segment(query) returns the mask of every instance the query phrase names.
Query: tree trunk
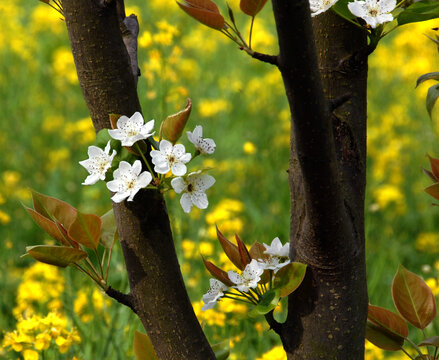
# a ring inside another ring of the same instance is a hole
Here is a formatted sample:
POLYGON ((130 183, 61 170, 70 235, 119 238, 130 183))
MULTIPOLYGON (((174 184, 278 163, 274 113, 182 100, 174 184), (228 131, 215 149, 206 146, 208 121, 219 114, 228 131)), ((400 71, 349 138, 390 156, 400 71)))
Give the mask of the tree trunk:
POLYGON ((350 24, 329 11, 311 21, 308 0, 272 0, 279 39, 279 68, 282 74, 292 115, 290 164, 289 173, 291 196, 291 216, 290 239, 292 260, 309 264, 304 282, 289 298, 288 317, 285 323, 275 327, 281 337, 288 359, 364 359, 365 324, 367 315, 367 297, 364 240, 364 206, 366 163, 366 111, 367 55, 363 55, 367 44, 365 33, 350 24), (335 103, 343 104, 336 109, 332 108, 335 103), (315 40, 311 26, 314 25, 315 40), (351 61, 342 61, 346 57, 351 61))
MULTIPOLYGON (((137 313, 149 335, 159 358, 169 360, 196 359, 203 360, 215 358, 194 313, 185 288, 176 255, 166 207, 163 196, 155 191, 143 190, 136 195, 132 203, 125 202, 113 205, 130 283, 130 292, 125 299, 137 313)), ((64 13, 80 84, 94 124, 96 131, 110 126, 108 114, 113 113, 131 116, 136 111, 141 111, 136 90, 136 80, 128 53, 123 42, 119 23, 125 16, 117 11, 116 0, 63 0, 64 13)))

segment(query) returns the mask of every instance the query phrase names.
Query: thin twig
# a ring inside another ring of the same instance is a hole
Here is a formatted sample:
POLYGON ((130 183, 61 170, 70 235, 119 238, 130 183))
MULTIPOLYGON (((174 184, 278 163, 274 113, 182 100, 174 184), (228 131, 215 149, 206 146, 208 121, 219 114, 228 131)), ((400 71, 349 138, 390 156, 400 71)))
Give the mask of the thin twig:
POLYGON ((255 59, 274 65, 278 66, 278 56, 276 55, 271 55, 258 52, 252 50, 252 49, 245 47, 241 47, 241 51, 242 50, 246 52, 252 57, 255 59))
POLYGON ((130 294, 125 294, 109 286, 105 292, 106 294, 120 303, 128 307, 135 313, 137 313, 137 311, 133 300, 134 300, 132 295, 130 294))

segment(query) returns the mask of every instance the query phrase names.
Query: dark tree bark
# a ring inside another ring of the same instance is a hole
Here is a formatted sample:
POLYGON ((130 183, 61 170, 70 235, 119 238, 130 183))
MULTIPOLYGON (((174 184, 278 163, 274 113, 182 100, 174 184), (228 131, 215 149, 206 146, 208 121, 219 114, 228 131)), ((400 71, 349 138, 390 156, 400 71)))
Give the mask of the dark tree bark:
POLYGON ((308 0, 272 0, 280 45, 279 63, 292 115, 290 165, 289 172, 291 196, 291 219, 290 236, 292 260, 308 264, 307 276, 297 291, 290 296, 288 318, 284 324, 276 324, 275 329, 280 335, 289 359, 364 359, 364 340, 368 301, 366 283, 364 240, 364 209, 366 157, 366 110, 367 56, 350 56, 364 53, 367 44, 365 33, 330 12, 317 16, 312 25, 308 0), (315 40, 311 26, 314 25, 315 40), (343 61, 346 57, 353 61, 343 61))
MULTIPOLYGON (((215 358, 194 313, 185 288, 176 255, 166 207, 163 196, 154 191, 140 191, 132 203, 125 202, 113 205, 130 283, 130 294, 123 296, 119 296, 119 300, 132 307, 141 320, 160 359, 172 360, 193 359, 206 360, 215 358)), ((64 13, 80 84, 94 124, 96 131, 110 126, 109 113, 124 114, 130 116, 140 109, 136 88, 135 70, 124 44, 121 31, 127 29, 121 24, 116 7, 116 1, 80 0, 63 0, 64 13)), ((110 295, 117 293, 111 289, 110 295)))
MULTIPOLYGON (((290 229, 291 259, 309 264, 304 283, 289 297, 289 313, 285 324, 277 324, 270 313, 266 319, 280 336, 289 359, 363 359, 367 306, 364 243, 364 212, 366 145, 366 93, 367 57, 366 34, 328 11, 311 22, 308 0, 273 0, 273 8, 278 32, 280 52, 277 57, 253 52, 253 57, 277 66, 281 71, 292 115, 291 152, 289 173, 291 194, 291 225, 290 229)), ((175 251, 164 198, 154 191, 141 191, 132 203, 115 204, 114 208, 130 283, 130 293, 125 295, 109 288, 108 294, 137 312, 161 359, 214 359, 214 355, 195 317, 184 286, 175 251)), ((122 0, 63 0, 65 16, 80 83, 96 129, 109 128, 108 113, 131 115, 140 108, 136 90, 137 66, 133 57, 136 41, 130 38, 132 21, 125 21, 122 0)))

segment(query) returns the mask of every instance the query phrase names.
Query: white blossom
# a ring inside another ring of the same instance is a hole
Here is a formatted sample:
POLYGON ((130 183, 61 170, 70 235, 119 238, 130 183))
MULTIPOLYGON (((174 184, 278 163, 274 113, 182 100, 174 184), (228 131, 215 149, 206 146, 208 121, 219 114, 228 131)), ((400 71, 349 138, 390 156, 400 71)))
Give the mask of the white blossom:
POLYGON ((289 242, 284 245, 283 245, 278 237, 277 237, 272 240, 272 241, 271 245, 263 244, 266 249, 264 253, 272 256, 279 257, 289 257, 289 242))
POLYGON ((251 288, 255 288, 258 286, 258 282, 262 279, 259 277, 263 274, 264 270, 258 262, 254 258, 245 268, 241 275, 233 271, 228 271, 228 276, 231 281, 235 284, 234 288, 238 289, 239 291, 246 292, 251 288))
POLYGON ((352 14, 363 19, 367 24, 374 28, 378 25, 383 23, 393 21, 393 16, 389 13, 394 10, 397 4, 397 0, 367 0, 363 1, 355 1, 348 4, 349 9, 352 14))
POLYGON ((334 5, 338 0, 309 0, 311 12, 311 16, 313 17, 326 11, 334 5))
POLYGON ((220 298, 224 295, 224 291, 228 289, 226 285, 224 285, 221 281, 214 279, 210 279, 210 288, 206 294, 204 294, 202 298, 205 305, 202 308, 203 311, 213 308, 218 300, 220 298))
POLYGON ((144 120, 142 116, 139 112, 135 112, 129 119, 127 116, 121 116, 117 121, 117 128, 109 131, 109 135, 113 138, 122 142, 122 146, 132 146, 136 142, 140 140, 148 138, 155 133, 150 131, 152 131, 154 127, 154 120, 149 121, 148 123, 144 124, 144 120))
POLYGON ((82 166, 90 173, 82 184, 85 185, 90 185, 94 184, 99 180, 105 180, 105 176, 106 172, 110 167, 115 155, 116 155, 115 149, 110 156, 110 142, 109 140, 104 150, 98 147, 94 146, 88 146, 88 153, 89 159, 78 162, 82 166))
POLYGON ((189 141, 194 144, 195 147, 200 153, 205 154, 211 154, 215 151, 216 145, 213 139, 207 138, 203 138, 202 135, 202 126, 198 125, 199 126, 196 126, 193 132, 187 131, 187 136, 189 141))
POLYGON ((171 180, 171 185, 175 191, 179 194, 183 192, 180 203, 185 213, 190 213, 192 204, 201 209, 206 209, 208 206, 208 200, 205 191, 209 188, 215 183, 215 179, 211 176, 206 174, 202 174, 200 170, 189 174, 185 179, 182 177, 177 177, 171 180))
POLYGON ((285 261, 281 263, 281 258, 274 256, 270 256, 270 257, 262 259, 258 259, 258 262, 263 269, 266 270, 273 270, 274 272, 275 273, 283 267, 289 264, 290 260, 285 261))
POLYGON ((119 203, 128 198, 128 201, 132 201, 137 192, 141 189, 149 185, 152 180, 152 176, 149 172, 145 171, 141 173, 142 166, 140 160, 136 160, 132 166, 127 161, 121 161, 117 170, 113 172, 114 180, 108 182, 107 187, 109 190, 116 193, 112 198, 113 202, 119 203))
POLYGON ((190 161, 191 157, 191 153, 186 153, 184 145, 180 144, 172 145, 172 143, 166 140, 161 140, 159 146, 159 150, 152 150, 150 153, 152 159, 152 163, 155 165, 154 169, 157 173, 162 174, 167 174, 171 170, 173 175, 180 176, 186 174, 187 169, 185 164, 190 161))

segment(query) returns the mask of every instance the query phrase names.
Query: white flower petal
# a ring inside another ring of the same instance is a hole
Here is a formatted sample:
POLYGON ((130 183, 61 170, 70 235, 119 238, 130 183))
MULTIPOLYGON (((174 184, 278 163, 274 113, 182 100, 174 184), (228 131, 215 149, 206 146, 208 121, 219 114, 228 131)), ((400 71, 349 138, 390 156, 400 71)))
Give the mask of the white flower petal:
POLYGON ((181 176, 185 175, 187 171, 187 167, 183 163, 177 162, 178 163, 174 163, 171 168, 172 172, 175 176, 181 176))
POLYGON ((98 182, 100 178, 99 179, 99 174, 92 174, 88 176, 87 177, 82 184, 83 185, 92 185, 98 182))
POLYGON ((178 193, 178 194, 185 190, 187 186, 186 183, 182 177, 177 177, 171 180, 171 185, 176 193, 178 193))
POLYGON ((124 115, 122 116, 118 119, 116 124, 118 129, 124 128, 127 124, 129 122, 129 118, 126 116, 124 115))
POLYGON ((212 176, 205 174, 203 174, 196 177, 194 177, 193 183, 195 184, 197 189, 201 191, 204 191, 208 189, 212 186, 213 186, 216 180, 212 176))
POLYGON ((352 14, 358 17, 362 17, 366 12, 366 5, 364 1, 354 1, 356 2, 352 2, 348 3, 348 8, 352 14))
POLYGON ((190 195, 186 193, 184 193, 181 198, 180 201, 180 203, 184 211, 184 212, 189 213, 191 210, 192 205, 192 201, 190 195))
POLYGON ((119 164, 119 168, 115 171, 119 170, 121 172, 126 172, 130 170, 131 170, 131 166, 128 162, 124 161, 121 161, 119 164))
POLYGON ((169 164, 167 163, 160 163, 154 167, 154 171, 160 174, 167 174, 170 170, 169 164))
POLYGON ((132 172, 137 176, 139 175, 142 169, 142 165, 140 161, 141 160, 136 160, 132 166, 132 172))
POLYGON ((173 146, 169 141, 165 140, 161 140, 159 146, 159 147, 160 152, 167 154, 171 153, 173 146))
POLYGON ((129 196, 129 192, 126 192, 122 193, 117 193, 111 198, 115 203, 119 203, 123 201, 129 196))
POLYGON ((231 270, 229 270, 227 274, 228 274, 228 278, 235 284, 241 284, 243 280, 241 276, 237 273, 231 270))
POLYGON ((140 126, 144 125, 144 121, 143 117, 139 112, 135 112, 131 117, 130 120, 138 127, 142 127, 140 126))
POLYGON ((143 188, 147 186, 151 183, 152 179, 152 175, 149 172, 145 171, 144 172, 140 174, 137 180, 137 183, 140 188, 143 188))
POLYGON ((206 194, 202 192, 195 192, 191 194, 191 200, 193 204, 197 207, 201 209, 206 209, 208 206, 208 200, 206 194))

